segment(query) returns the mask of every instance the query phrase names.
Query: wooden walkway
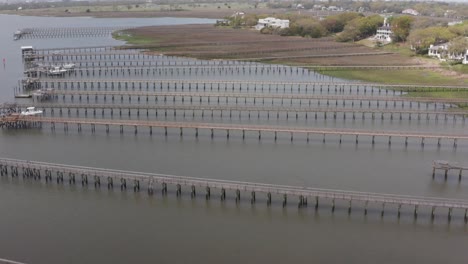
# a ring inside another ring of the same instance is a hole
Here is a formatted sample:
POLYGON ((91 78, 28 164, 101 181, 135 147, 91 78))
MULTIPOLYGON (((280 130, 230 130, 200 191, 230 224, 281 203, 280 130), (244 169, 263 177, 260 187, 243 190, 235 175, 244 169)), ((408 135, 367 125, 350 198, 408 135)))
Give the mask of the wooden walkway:
POLYGON ((388 143, 391 144, 393 138, 403 138, 406 146, 409 138, 416 138, 421 140, 421 145, 425 145, 425 139, 430 139, 437 140, 437 145, 440 146, 442 140, 453 142, 453 146, 456 147, 458 141, 468 141, 468 134, 443 134, 420 132, 387 131, 365 130, 336 129, 309 127, 297 127, 275 126, 260 125, 238 124, 208 123, 186 122, 153 121, 133 120, 120 120, 77 118, 63 118, 31 116, 7 116, 0 119, 0 127, 15 128, 29 127, 35 125, 49 124, 52 130, 55 130, 56 124, 62 124, 64 131, 69 131, 69 125, 77 125, 77 129, 80 133, 83 125, 89 125, 93 134, 96 130, 96 126, 104 127, 108 134, 110 131, 110 127, 120 127, 120 133, 124 133, 124 127, 129 127, 133 128, 136 135, 138 132, 138 127, 146 127, 152 135, 154 127, 164 129, 164 134, 167 135, 169 129, 177 129, 182 137, 183 131, 189 129, 195 132, 195 137, 198 137, 199 130, 211 131, 211 137, 214 137, 214 131, 223 131, 229 139, 231 131, 237 131, 242 132, 242 138, 245 138, 245 132, 253 132, 258 133, 258 138, 261 139, 263 133, 274 134, 274 139, 277 139, 278 133, 289 134, 292 142, 294 134, 305 134, 309 142, 309 135, 321 135, 325 143, 325 136, 339 136, 340 144, 343 136, 349 136, 354 137, 357 145, 359 137, 366 137, 371 138, 374 145, 376 137, 383 137, 388 138, 388 143))
MULTIPOLYGON (((138 116, 141 111, 146 110, 146 114, 149 115, 149 110, 158 111, 165 111, 166 116, 168 111, 174 111, 175 116, 177 111, 192 111, 194 116, 196 111, 201 111, 203 116, 205 112, 211 113, 212 117, 215 112, 219 112, 222 117, 224 112, 224 114, 232 117, 232 112, 242 112, 255 113, 267 113, 268 118, 275 117, 279 118, 279 113, 295 113, 290 118, 298 118, 298 113, 306 113, 305 118, 308 118, 307 114, 312 114, 323 113, 325 118, 327 118, 327 114, 336 119, 338 114, 341 113, 345 119, 347 115, 355 120, 357 114, 362 114, 363 120, 366 114, 370 114, 374 120, 378 114, 382 120, 385 115, 390 115, 390 119, 393 119, 393 115, 400 115, 401 120, 402 115, 406 115, 410 118, 417 115, 418 121, 422 116, 426 116, 426 120, 429 120, 429 116, 433 116, 437 121, 440 115, 446 119, 449 116, 460 116, 464 120, 468 115, 468 111, 421 110, 397 109, 353 108, 307 107, 285 107, 263 106, 259 107, 255 106, 219 105, 188 105, 140 104, 68 104, 54 103, 48 104, 46 103, 33 105, 27 104, 5 103, 7 104, 0 104, 0 109, 11 110, 16 109, 16 112, 20 112, 28 107, 33 106, 46 112, 48 109, 53 115, 56 109, 61 115, 66 111, 69 115, 71 109, 84 109, 86 114, 89 112, 96 116, 96 110, 102 110, 100 114, 104 115, 104 110, 107 110, 112 116, 115 110, 122 117, 122 110, 137 110, 138 116)), ((285 117, 289 118, 289 114, 285 117)))
MULTIPOLYGON (((408 102, 431 103, 458 104, 468 104, 468 99, 460 98, 442 98, 420 97, 365 96, 357 95, 321 95, 305 94, 261 93, 234 93, 226 92, 222 93, 204 92, 155 92, 133 91, 99 91, 77 90, 51 90, 38 93, 38 95, 63 96, 75 96, 79 98, 85 97, 89 100, 89 96, 103 96, 106 101, 107 97, 115 101, 115 96, 120 96, 123 101, 123 96, 134 97, 142 97, 146 98, 150 97, 159 98, 172 98, 175 102, 175 98, 179 98, 183 101, 191 101, 195 98, 215 98, 215 101, 220 102, 220 98, 224 98, 228 102, 229 98, 250 100, 261 99, 284 100, 301 100, 312 101, 329 101, 333 101, 337 102, 340 101, 375 102, 408 102)), ((265 104, 264 100, 258 100, 259 103, 265 104)))
POLYGON ((119 84, 128 85, 134 83, 139 84, 141 83, 153 86, 156 84, 174 84, 190 86, 200 85, 204 86, 223 85, 248 85, 260 87, 273 86, 301 86, 305 89, 310 88, 323 88, 336 87, 375 88, 384 88, 412 89, 416 90, 422 88, 427 90, 434 89, 447 90, 445 89, 456 90, 464 90, 468 89, 468 86, 438 85, 427 85, 405 84, 383 84, 359 82, 317 82, 295 81, 254 81, 232 80, 225 80, 175 79, 119 79, 115 78, 109 79, 63 79, 41 78, 39 79, 31 79, 32 82, 38 82, 46 85, 59 84, 65 85, 66 84, 75 84, 75 86, 88 84, 89 88, 96 86, 100 83, 103 85, 109 83, 109 85, 114 84, 117 86, 119 84))
POLYGON ((464 212, 464 218, 467 222, 468 200, 462 200, 428 197, 422 197, 402 195, 372 193, 313 188, 302 186, 293 186, 248 182, 189 177, 160 174, 78 166, 32 161, 0 158, 0 168, 1 176, 19 177, 20 173, 24 178, 32 178, 40 181, 44 179, 46 183, 52 183, 54 175, 58 184, 63 184, 64 178, 68 176, 68 183, 71 185, 80 180, 83 187, 94 183, 95 188, 100 188, 101 184, 106 185, 109 189, 114 188, 114 184, 119 185, 122 191, 127 190, 127 184, 133 184, 133 189, 136 193, 145 187, 150 195, 154 194, 154 190, 159 185, 164 195, 168 193, 168 185, 175 186, 177 196, 182 195, 182 188, 189 190, 194 199, 198 190, 205 191, 205 199, 210 199, 212 189, 220 190, 221 200, 226 200, 226 190, 234 191, 236 203, 241 201, 241 195, 247 195, 251 203, 255 203, 257 192, 265 195, 269 206, 272 201, 272 195, 279 196, 285 207, 289 197, 297 197, 299 201, 298 207, 306 207, 308 198, 314 199, 316 209, 319 205, 319 201, 332 200, 332 211, 335 211, 335 200, 340 200, 348 203, 348 213, 351 213, 351 205, 364 207, 364 213, 367 214, 368 203, 382 205, 382 217, 387 204, 398 205, 398 218, 402 206, 411 207, 414 211, 414 217, 418 217, 418 207, 430 208, 433 219, 437 208, 443 208, 448 209, 448 219, 451 220, 453 208, 464 212))
POLYGON ((133 27, 62 27, 47 27, 45 28, 26 28, 19 30, 23 33, 22 38, 27 38, 31 39, 38 38, 66 38, 97 37, 109 36, 113 31, 120 30, 129 29, 133 27))
POLYGON ((459 180, 461 180, 463 170, 468 170, 468 166, 463 166, 456 162, 445 161, 441 160, 434 160, 433 163, 433 177, 434 179, 436 170, 443 170, 445 179, 447 181, 448 173, 451 170, 459 171, 459 180))
POLYGON ((26 263, 11 260, 5 259, 0 258, 0 264, 24 264, 26 263))

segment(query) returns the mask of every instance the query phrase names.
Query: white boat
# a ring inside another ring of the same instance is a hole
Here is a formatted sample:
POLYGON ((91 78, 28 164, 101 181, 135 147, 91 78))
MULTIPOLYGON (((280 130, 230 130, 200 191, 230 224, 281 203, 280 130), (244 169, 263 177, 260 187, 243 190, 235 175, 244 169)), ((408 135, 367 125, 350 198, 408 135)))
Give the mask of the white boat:
POLYGON ((26 111, 22 111, 21 114, 23 116, 31 116, 40 115, 44 112, 40 110, 36 110, 35 107, 27 107, 26 111))
POLYGON ((74 69, 75 68, 75 64, 71 63, 67 63, 69 64, 63 64, 63 69, 70 70, 74 69))
POLYGON ((23 33, 22 32, 18 30, 18 32, 17 30, 14 34, 14 40, 19 40, 21 37, 23 33))
POLYGON ((49 74, 52 75, 60 75, 65 73, 66 71, 67 73, 67 70, 63 68, 59 67, 53 67, 53 68, 49 70, 49 74))

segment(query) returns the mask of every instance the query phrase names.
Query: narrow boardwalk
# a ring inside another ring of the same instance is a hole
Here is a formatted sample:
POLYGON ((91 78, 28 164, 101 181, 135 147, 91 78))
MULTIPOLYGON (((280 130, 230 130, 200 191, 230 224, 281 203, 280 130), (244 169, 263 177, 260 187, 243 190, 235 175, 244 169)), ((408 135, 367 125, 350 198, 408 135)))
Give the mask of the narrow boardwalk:
POLYGON ((11 260, 5 259, 0 258, 0 264, 24 264, 26 263, 11 260))
POLYGON ((27 38, 31 39, 40 38, 70 38, 93 37, 98 37, 109 36, 113 31, 120 30, 129 29, 132 27, 62 27, 64 28, 56 27, 48 27, 46 28, 26 28, 19 30, 23 33, 22 38, 27 38))
POLYGON ((166 83, 184 85, 188 87, 189 83, 193 86, 198 85, 227 85, 225 84, 234 85, 246 85, 269 86, 301 85, 305 88, 308 87, 325 88, 337 86, 363 88, 388 88, 411 89, 423 88, 428 89, 438 89, 442 90, 447 89, 455 90, 457 89, 464 90, 468 89, 468 86, 438 85, 426 85, 404 84, 382 84, 359 82, 320 82, 292 81, 255 81, 233 80, 218 80, 174 79, 118 79, 114 78, 110 79, 65 79, 43 78, 39 79, 32 79, 30 80, 50 85, 55 84, 60 84, 64 85, 65 83, 78 85, 78 83, 84 84, 85 83, 93 84, 102 83, 116 83, 129 84, 133 83, 154 84, 166 83))
POLYGON ((340 129, 335 129, 308 127, 296 127, 276 126, 237 124, 207 123, 185 122, 152 121, 130 120, 120 120, 77 118, 62 118, 31 116, 8 116, 0 119, 0 127, 16 128, 36 126, 40 126, 45 123, 50 125, 52 130, 55 130, 55 124, 62 124, 65 131, 68 131, 70 125, 77 125, 77 130, 82 132, 82 125, 89 125, 93 134, 96 130, 96 126, 103 126, 109 134, 111 126, 120 128, 120 133, 124 133, 124 127, 133 127, 136 135, 138 131, 138 127, 147 127, 151 135, 153 132, 153 128, 163 128, 166 136, 169 129, 178 129, 182 137, 184 129, 189 129, 195 132, 197 138, 199 130, 206 130, 211 131, 211 137, 213 137, 215 131, 225 131, 228 139, 230 136, 230 131, 238 131, 242 132, 242 137, 245 138, 245 132, 257 132, 260 140, 263 133, 274 133, 274 139, 276 140, 279 133, 289 134, 292 142, 294 134, 306 134, 309 141, 309 135, 323 135, 323 140, 325 143, 325 136, 339 136, 341 141, 343 136, 354 136, 357 144, 359 136, 371 137, 373 145, 375 142, 375 137, 387 137, 390 145, 393 138, 404 138, 407 145, 409 138, 416 138, 421 140, 421 144, 425 145, 425 139, 436 139, 439 147, 441 144, 441 140, 452 141, 455 148, 459 140, 468 141, 468 134, 443 134, 419 132, 387 131, 362 130, 340 129))
MULTIPOLYGON (((40 91, 37 95, 60 96, 71 96, 73 100, 74 96, 81 100, 84 96, 88 101, 90 96, 100 96, 104 96, 104 101, 108 97, 113 101, 117 95, 123 101, 123 96, 134 97, 141 97, 148 98, 150 97, 167 99, 168 97, 174 100, 180 97, 182 101, 186 100, 192 102, 194 98, 214 98, 219 102, 221 98, 228 100, 228 98, 239 99, 265 99, 288 100, 306 100, 309 104, 313 101, 335 101, 337 105, 339 101, 356 101, 362 103, 363 101, 368 102, 404 102, 435 103, 460 104, 464 104, 468 105, 468 99, 462 98, 442 98, 420 97, 376 96, 350 95, 325 95, 303 94, 268 93, 253 93, 241 92, 237 93, 229 92, 156 92, 134 91, 123 90, 119 91, 100 91, 78 90, 53 90, 40 91)), ((266 104, 265 101, 258 100, 258 103, 266 104)))
POLYGON ((249 114, 256 113, 259 117, 261 113, 266 113, 268 118, 279 118, 279 113, 286 113, 286 118, 299 118, 298 113, 305 113, 304 118, 309 119, 308 113, 313 115, 309 118, 317 118, 317 113, 323 113, 323 118, 329 118, 336 119, 338 114, 342 114, 343 118, 359 118, 355 115, 360 114, 364 120, 368 114, 373 119, 379 118, 383 120, 386 117, 391 119, 396 118, 402 119, 404 114, 411 120, 414 115, 419 120, 425 117, 428 121, 431 115, 437 121, 441 115, 446 121, 447 116, 453 116, 454 120, 457 115, 465 122, 468 111, 461 111, 427 110, 393 109, 355 108, 316 107, 260 106, 218 105, 194 105, 134 104, 75 104, 61 103, 23 104, 8 103, 4 104, 0 104, 0 110, 9 110, 15 112, 20 112, 28 107, 33 106, 38 109, 42 109, 45 115, 48 112, 54 115, 57 110, 60 115, 66 113, 71 115, 71 109, 76 109, 78 114, 80 109, 85 110, 85 115, 90 114, 97 116, 97 110, 101 110, 101 115, 104 115, 105 110, 113 116, 114 114, 122 116, 122 111, 127 110, 129 114, 131 110, 137 110, 137 115, 140 115, 140 111, 146 111, 147 117, 152 109, 157 117, 159 111, 164 111, 164 115, 168 115, 167 111, 173 111, 173 115, 176 116, 178 111, 183 111, 184 117, 188 111, 195 117, 195 111, 201 111, 202 118, 206 112, 212 116, 217 112, 222 116, 233 117, 233 112, 238 113, 245 112, 249 114))
POLYGON ((68 176, 68 184, 74 184, 78 180, 84 186, 88 185, 88 181, 94 180, 94 185, 97 189, 104 183, 110 189, 119 184, 122 191, 126 189, 128 184, 133 184, 133 191, 138 192, 141 186, 146 186, 148 194, 152 195, 157 185, 161 186, 162 193, 167 194, 168 185, 176 186, 176 196, 182 195, 182 188, 189 189, 192 197, 196 196, 197 188, 204 190, 206 199, 210 199, 212 189, 219 189, 221 200, 226 200, 226 190, 235 191, 236 203, 241 201, 241 193, 250 196, 250 203, 255 203, 257 193, 263 193, 267 198, 267 204, 270 205, 272 201, 272 194, 281 196, 285 207, 290 196, 299 197, 299 207, 307 206, 307 198, 313 198, 317 209, 320 199, 327 199, 332 201, 332 211, 335 211, 335 200, 343 200, 349 203, 348 213, 351 213, 352 202, 365 208, 364 213, 367 214, 367 207, 369 203, 382 205, 382 217, 385 209, 385 204, 391 204, 398 205, 398 217, 400 217, 400 210, 402 206, 409 206, 414 208, 414 217, 417 217, 419 207, 431 208, 431 216, 434 217, 437 208, 443 208, 448 209, 448 220, 452 219, 452 209, 464 210, 464 218, 467 222, 468 201, 461 200, 427 197, 372 193, 312 188, 301 186, 293 186, 212 179, 139 172, 87 167, 32 161, 0 158, 0 168, 1 176, 19 177, 21 171, 22 176, 40 180, 43 176, 46 182, 53 182, 53 175, 56 174, 56 182, 61 185, 64 181, 64 175, 68 176))

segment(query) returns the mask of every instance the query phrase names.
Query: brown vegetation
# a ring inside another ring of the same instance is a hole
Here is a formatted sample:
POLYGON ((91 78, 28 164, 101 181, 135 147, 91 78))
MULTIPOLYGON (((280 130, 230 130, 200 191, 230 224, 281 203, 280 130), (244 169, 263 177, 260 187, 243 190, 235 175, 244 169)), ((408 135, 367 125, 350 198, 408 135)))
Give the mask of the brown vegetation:
POLYGON ((270 58, 275 61, 291 64, 303 63, 321 65, 406 65, 411 64, 411 60, 398 54, 389 55, 371 48, 351 43, 339 43, 330 38, 315 39, 298 37, 289 37, 274 35, 265 35, 253 30, 243 30, 215 27, 211 25, 184 25, 178 26, 144 27, 131 30, 127 33, 138 39, 148 39, 152 43, 141 46, 150 48, 154 51, 168 55, 186 56, 204 59, 215 59, 219 58, 230 59, 241 59, 264 60, 270 58), (349 54, 356 54, 364 56, 354 56, 350 59, 349 54), (373 53, 377 55, 362 55, 373 53))

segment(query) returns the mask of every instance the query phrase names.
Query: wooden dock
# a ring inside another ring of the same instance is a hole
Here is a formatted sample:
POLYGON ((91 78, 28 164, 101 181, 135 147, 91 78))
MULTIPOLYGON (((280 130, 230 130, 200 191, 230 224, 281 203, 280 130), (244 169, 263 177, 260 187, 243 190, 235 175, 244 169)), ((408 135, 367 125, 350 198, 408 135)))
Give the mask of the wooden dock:
POLYGON ((153 121, 131 120, 120 120, 77 118, 63 118, 32 116, 7 116, 0 119, 0 127, 13 128, 18 128, 36 126, 40 127, 44 124, 49 124, 52 130, 55 130, 57 124, 62 124, 64 131, 69 131, 69 125, 76 125, 78 132, 82 132, 82 125, 88 125, 93 134, 96 130, 96 126, 100 126, 105 128, 106 133, 110 133, 110 127, 120 127, 120 133, 124 133, 124 127, 131 127, 137 135, 139 127, 147 127, 151 136, 154 128, 164 129, 164 134, 167 135, 169 129, 176 129, 182 137, 184 129, 188 129, 194 131, 197 138, 200 130, 211 131, 211 137, 214 137, 214 131, 223 131, 229 139, 231 131, 235 131, 242 132, 242 138, 245 138, 245 132, 257 132, 259 140, 264 134, 274 134, 274 139, 277 140, 278 134, 289 134, 292 142, 294 134, 302 134, 307 136, 307 141, 309 141, 309 135, 318 135, 323 136, 323 142, 325 142, 326 136, 339 136, 340 144, 342 140, 342 136, 354 137, 357 145, 360 137, 367 137, 372 139, 374 145, 376 137, 381 137, 388 138, 388 144, 392 144, 392 138, 402 138, 407 146, 409 138, 421 139, 421 145, 425 145, 425 139, 437 140, 437 145, 440 146, 442 140, 453 142, 453 146, 456 147, 458 141, 468 141, 468 134, 443 134, 419 132, 385 131, 319 128, 313 127, 296 127, 276 126, 237 124, 209 123, 185 122, 153 121))
POLYGON ((433 163, 433 173, 432 175, 434 179, 436 170, 443 170, 444 172, 444 177, 446 181, 447 179, 449 170, 454 170, 459 172, 458 177, 459 175, 459 181, 461 181, 462 175, 463 170, 468 170, 468 166, 463 166, 456 162, 453 162, 441 160, 434 160, 433 163))
POLYGON ((94 37, 100 37, 109 36, 113 32, 119 30, 129 29, 133 27, 62 27, 45 27, 43 28, 25 28, 20 30, 23 34, 22 38, 26 38, 31 39, 38 38, 42 39, 47 38, 71 38, 94 37))
POLYGON ((403 116, 408 116, 409 120, 415 119, 419 120, 424 119, 429 121, 431 116, 434 120, 439 120, 439 116, 446 120, 451 116, 455 120, 458 115, 463 122, 468 115, 468 111, 420 110, 398 109, 352 108, 319 107, 257 106, 221 105, 175 105, 153 104, 79 104, 44 103, 32 105, 28 104, 7 103, 5 104, 0 104, 0 109, 16 109, 16 112, 20 112, 28 107, 33 106, 44 111, 44 115, 48 112, 53 115, 56 111, 61 115, 66 114, 71 115, 71 109, 75 109, 78 116, 80 110, 84 110, 85 115, 91 114, 95 116, 99 114, 98 109, 103 117, 106 112, 112 116, 115 114, 121 116, 127 111, 129 116, 132 109, 136 110, 138 117, 146 111, 146 116, 153 115, 158 116, 158 111, 163 111, 165 116, 173 112, 172 115, 177 117, 177 112, 182 111, 184 117, 188 113, 195 117, 195 112, 199 112, 202 118, 206 115, 213 117, 216 112, 221 116, 232 118, 234 113, 248 113, 249 118, 253 113, 260 117, 261 113, 265 113, 267 119, 280 118, 280 113, 285 113, 286 119, 299 119, 299 113, 303 114, 302 118, 318 118, 318 113, 322 114, 324 119, 337 119, 340 114, 343 119, 350 118, 355 119, 360 118, 365 119, 367 118, 384 120, 386 118, 391 120, 398 119, 402 120, 403 116))
POLYGON ((308 198, 313 199, 315 208, 319 208, 319 201, 331 200, 332 204, 331 210, 335 212, 335 200, 345 201, 348 205, 348 211, 350 215, 352 206, 364 207, 364 214, 367 214, 368 204, 381 205, 381 215, 384 215, 385 205, 397 205, 399 218, 402 206, 412 207, 415 219, 418 215, 418 209, 422 207, 430 209, 432 218, 441 211, 435 208, 446 209, 449 221, 452 216, 452 210, 458 210, 464 213, 464 220, 467 221, 468 201, 464 200, 449 199, 441 198, 359 192, 313 188, 302 186, 292 186, 250 182, 246 182, 190 177, 151 173, 118 170, 59 164, 42 162, 0 158, 0 171, 2 177, 10 176, 15 177, 31 178, 41 182, 43 178, 47 184, 54 182, 54 175, 56 184, 63 184, 67 176, 69 185, 73 185, 79 180, 84 187, 94 183, 95 188, 100 188, 102 183, 112 190, 116 184, 124 192, 127 188, 127 182, 133 188, 134 192, 139 192, 141 188, 146 188, 149 195, 153 195, 155 190, 159 185, 163 194, 168 194, 168 185, 174 186, 176 195, 181 197, 183 188, 189 190, 192 198, 196 197, 197 191, 204 191, 206 200, 211 199, 212 189, 218 190, 222 201, 226 200, 226 191, 234 191, 236 203, 241 202, 241 194, 247 196, 253 205, 256 201, 258 192, 266 196, 267 205, 271 205, 273 196, 279 196, 285 207, 289 197, 298 197, 298 207, 306 207, 308 198))
POLYGON ((24 264, 26 263, 11 260, 5 259, 0 258, 0 264, 24 264))
POLYGON ((382 84, 359 82, 317 82, 295 81, 255 81, 233 80, 224 80, 170 79, 119 79, 115 78, 109 79, 61 79, 39 78, 30 80, 44 84, 46 88, 55 88, 66 87, 67 83, 71 88, 76 86, 78 88, 80 83, 84 88, 85 84, 90 88, 97 87, 99 82, 103 85, 108 83, 109 85, 113 84, 117 87, 120 85, 143 84, 147 87, 152 87, 156 84, 169 84, 183 86, 204 86, 208 88, 218 86, 229 86, 230 89, 233 85, 239 86, 242 85, 256 86, 260 90, 262 86, 264 89, 273 86, 274 90, 279 86, 284 87, 297 86, 305 91, 309 88, 324 89, 339 87, 353 88, 362 88, 364 93, 364 88, 371 89, 371 88, 386 89, 409 89, 417 90, 421 88, 428 90, 467 90, 468 86, 433 85, 399 84, 382 84), (54 83, 57 87, 51 87, 54 83))
POLYGON ((403 103, 408 102, 412 108, 413 103, 419 107, 422 103, 426 103, 426 108, 429 108, 429 103, 440 104, 445 108, 445 104, 451 104, 468 105, 468 99, 460 98, 442 98, 420 97, 376 96, 348 95, 325 95, 303 94, 265 93, 255 93, 241 92, 239 93, 225 92, 152 92, 123 90, 117 91, 59 90, 53 89, 36 93, 38 97, 45 96, 58 99, 62 96, 62 99, 69 95, 71 99, 86 100, 93 98, 96 102, 100 99, 106 101, 108 97, 110 101, 114 101, 119 99, 122 101, 127 96, 130 102, 133 97, 140 101, 140 98, 145 98, 147 102, 151 98, 156 101, 161 100, 166 101, 171 99, 174 103, 176 99, 184 102, 205 101, 209 103, 231 102, 236 104, 241 103, 247 104, 247 100, 251 103, 264 105, 277 103, 282 105, 286 102, 292 105, 292 101, 295 100, 301 105, 311 105, 313 102, 319 104, 333 105, 337 106, 341 103, 344 107, 348 101, 353 107, 355 101, 358 106, 363 106, 363 102, 367 102, 369 106, 371 102, 375 102, 377 107, 387 105, 392 102, 395 107, 398 102, 403 103), (270 100, 265 102, 265 99, 270 100))

